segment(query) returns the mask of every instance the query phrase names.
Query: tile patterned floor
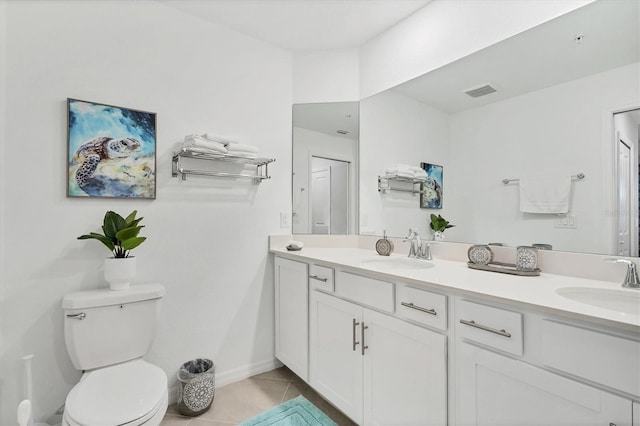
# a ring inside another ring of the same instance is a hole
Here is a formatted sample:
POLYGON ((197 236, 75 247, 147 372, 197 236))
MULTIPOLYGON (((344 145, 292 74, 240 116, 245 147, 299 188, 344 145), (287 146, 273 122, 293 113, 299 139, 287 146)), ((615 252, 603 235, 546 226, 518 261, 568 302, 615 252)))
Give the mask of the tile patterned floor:
POLYGON ((230 384, 216 389, 213 405, 208 411, 198 417, 186 417, 181 415, 175 405, 170 406, 160 426, 210 426, 235 425, 281 403, 302 395, 310 401, 340 426, 356 426, 353 422, 323 399, 301 379, 285 367, 257 375, 242 381, 230 384))

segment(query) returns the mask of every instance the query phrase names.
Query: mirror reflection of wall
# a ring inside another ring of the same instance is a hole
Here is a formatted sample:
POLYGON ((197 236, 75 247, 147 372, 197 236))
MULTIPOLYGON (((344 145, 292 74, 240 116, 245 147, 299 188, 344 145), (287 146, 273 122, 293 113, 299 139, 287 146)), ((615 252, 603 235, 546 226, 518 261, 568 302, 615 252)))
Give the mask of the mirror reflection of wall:
POLYGON ((339 102, 341 103, 299 104, 293 106, 293 127, 292 228, 294 234, 355 234, 358 230, 357 224, 358 210, 357 202, 359 122, 359 102, 339 102))
MULTIPOLYGON (((405 236, 409 227, 416 228, 423 235, 432 235, 427 225, 430 213, 440 214, 457 226, 444 232, 448 241, 475 243, 499 242, 508 245, 550 244, 556 250, 611 254, 620 254, 617 246, 628 228, 629 254, 637 250, 638 184, 637 151, 629 153, 628 187, 621 187, 616 176, 620 162, 614 128, 614 114, 640 107, 640 3, 599 1, 588 5, 397 87, 363 100, 361 104, 361 233, 381 235, 384 228, 391 236, 405 236), (377 194, 377 176, 395 162, 417 166, 421 161, 444 166, 443 209, 420 209, 417 197, 400 193, 377 194), (585 178, 571 182, 569 214, 524 214, 519 207, 519 185, 517 181, 504 185, 501 180, 544 175, 575 175, 584 172, 585 178), (468 96, 465 92, 488 83, 497 91, 478 98, 468 96), (619 219, 625 215, 631 218, 628 225, 619 219)), ((626 138, 637 141, 637 133, 626 138)))

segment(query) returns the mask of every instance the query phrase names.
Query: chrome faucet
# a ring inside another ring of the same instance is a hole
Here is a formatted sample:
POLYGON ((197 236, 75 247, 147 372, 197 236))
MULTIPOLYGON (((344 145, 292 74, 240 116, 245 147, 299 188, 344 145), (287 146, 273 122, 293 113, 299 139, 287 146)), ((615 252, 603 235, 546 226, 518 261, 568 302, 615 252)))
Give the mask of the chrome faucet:
POLYGON ((627 272, 624 281, 621 286, 627 288, 640 289, 640 279, 638 275, 637 270, 636 264, 632 261, 625 259, 606 259, 606 261, 617 263, 622 263, 627 265, 627 272))
POLYGON ((410 249, 408 257, 413 258, 419 259, 432 260, 431 249, 431 244, 425 241, 423 242, 418 232, 410 228, 409 231, 409 235, 402 241, 410 243, 410 249))

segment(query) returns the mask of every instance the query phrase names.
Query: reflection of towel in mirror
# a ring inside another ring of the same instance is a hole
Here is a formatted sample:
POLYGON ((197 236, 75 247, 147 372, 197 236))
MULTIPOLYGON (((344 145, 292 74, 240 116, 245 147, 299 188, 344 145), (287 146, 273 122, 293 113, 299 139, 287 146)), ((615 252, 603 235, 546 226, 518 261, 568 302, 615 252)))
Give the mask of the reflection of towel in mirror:
POLYGON ((568 213, 569 207, 571 184, 571 175, 557 176, 547 176, 525 177, 521 178, 519 183, 520 193, 520 211, 528 213, 551 214, 559 214, 568 213))
POLYGON ((399 177, 402 178, 412 179, 416 176, 414 172, 409 165, 397 164, 389 167, 385 170, 385 174, 387 178, 399 177))
POLYGON ((187 135, 184 141, 183 146, 188 147, 197 147, 205 149, 217 153, 227 153, 227 150, 224 145, 218 142, 210 141, 198 135, 187 135))

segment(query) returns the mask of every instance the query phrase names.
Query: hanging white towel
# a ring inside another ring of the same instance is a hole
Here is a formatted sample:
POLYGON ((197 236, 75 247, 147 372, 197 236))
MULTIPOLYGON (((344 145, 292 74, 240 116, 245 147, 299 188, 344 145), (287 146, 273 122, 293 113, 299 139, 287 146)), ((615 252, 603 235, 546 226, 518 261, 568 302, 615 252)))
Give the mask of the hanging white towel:
POLYGON ((520 190, 520 211, 528 213, 551 214, 559 214, 568 213, 569 207, 571 184, 571 175, 564 176, 544 176, 526 177, 520 178, 519 186, 520 190))

